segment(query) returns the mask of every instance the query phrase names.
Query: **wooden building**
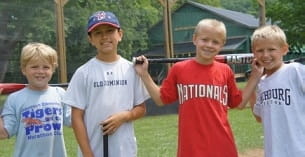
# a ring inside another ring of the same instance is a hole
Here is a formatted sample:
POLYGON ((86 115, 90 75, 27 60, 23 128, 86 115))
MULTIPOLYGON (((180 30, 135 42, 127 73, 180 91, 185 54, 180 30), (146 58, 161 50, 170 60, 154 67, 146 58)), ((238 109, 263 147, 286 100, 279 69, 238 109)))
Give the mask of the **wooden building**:
MULTIPOLYGON (((227 41, 223 49, 220 53, 221 54, 251 53, 251 47, 250 38, 253 32, 259 25, 259 19, 249 14, 234 11, 221 8, 218 8, 206 5, 191 1, 188 1, 179 8, 172 12, 171 16, 173 45, 173 57, 190 57, 195 55, 195 47, 192 42, 192 37, 195 27, 200 20, 206 18, 211 18, 223 21, 226 26, 227 30, 227 41)), ((165 21, 161 20, 150 29, 148 33, 149 35, 149 42, 150 48, 147 50, 139 53, 151 58, 161 58, 166 57, 166 53, 164 43, 165 43, 164 30, 164 22, 165 21)), ((151 65, 150 71, 155 80, 159 83, 162 79, 166 73, 166 66, 162 65, 151 65)), ((249 65, 230 65, 235 73, 242 73, 246 71, 249 67, 249 65)))

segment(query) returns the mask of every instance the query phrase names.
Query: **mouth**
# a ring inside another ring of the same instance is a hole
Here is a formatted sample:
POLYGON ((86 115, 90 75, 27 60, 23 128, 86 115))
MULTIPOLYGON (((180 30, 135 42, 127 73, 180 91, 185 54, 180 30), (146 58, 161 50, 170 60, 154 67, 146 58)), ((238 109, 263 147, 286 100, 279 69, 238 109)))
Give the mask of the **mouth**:
POLYGON ((36 78, 35 76, 36 80, 40 81, 45 79, 45 77, 43 76, 36 76, 36 78))

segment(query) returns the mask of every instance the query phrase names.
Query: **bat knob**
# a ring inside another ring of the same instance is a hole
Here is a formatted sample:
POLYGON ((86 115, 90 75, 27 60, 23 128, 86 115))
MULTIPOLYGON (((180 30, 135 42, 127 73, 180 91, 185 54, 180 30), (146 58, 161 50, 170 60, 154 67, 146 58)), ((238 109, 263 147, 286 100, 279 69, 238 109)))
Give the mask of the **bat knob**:
POLYGON ((139 59, 138 61, 136 57, 133 57, 132 60, 132 62, 134 65, 139 64, 143 64, 145 62, 140 60, 139 59))

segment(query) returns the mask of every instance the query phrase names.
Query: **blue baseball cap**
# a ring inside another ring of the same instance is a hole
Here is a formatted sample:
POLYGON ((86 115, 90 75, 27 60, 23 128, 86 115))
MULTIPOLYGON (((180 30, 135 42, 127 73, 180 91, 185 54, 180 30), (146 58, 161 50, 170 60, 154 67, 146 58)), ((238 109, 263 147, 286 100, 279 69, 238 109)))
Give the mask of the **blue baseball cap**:
POLYGON ((87 32, 90 32, 95 28, 100 25, 109 25, 118 28, 120 28, 120 26, 119 22, 117 18, 112 12, 104 11, 97 11, 99 12, 95 12, 89 19, 87 28, 87 32))

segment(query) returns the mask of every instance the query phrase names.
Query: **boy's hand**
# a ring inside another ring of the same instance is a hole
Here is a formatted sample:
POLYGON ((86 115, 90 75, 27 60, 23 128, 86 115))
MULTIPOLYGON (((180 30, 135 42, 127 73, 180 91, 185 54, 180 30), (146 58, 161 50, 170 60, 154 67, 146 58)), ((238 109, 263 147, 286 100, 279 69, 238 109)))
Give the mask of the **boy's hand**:
POLYGON ((146 57, 142 55, 143 56, 140 56, 136 57, 136 60, 143 61, 143 64, 137 64, 133 65, 135 66, 135 69, 138 75, 141 76, 142 76, 148 73, 148 65, 149 65, 148 61, 146 57))
POLYGON ((264 67, 259 64, 256 58, 254 58, 252 63, 251 66, 251 70, 252 68, 251 73, 250 75, 257 78, 258 76, 259 78, 263 75, 264 71, 264 67))
POLYGON ((104 121, 100 124, 102 129, 103 135, 107 134, 110 135, 114 133, 123 123, 127 121, 127 120, 126 116, 127 117, 129 113, 128 112, 130 111, 125 111, 121 112, 114 114, 109 117, 104 121))
POLYGON ((0 139, 4 139, 8 138, 8 134, 5 128, 4 127, 3 119, 0 117, 0 139))

